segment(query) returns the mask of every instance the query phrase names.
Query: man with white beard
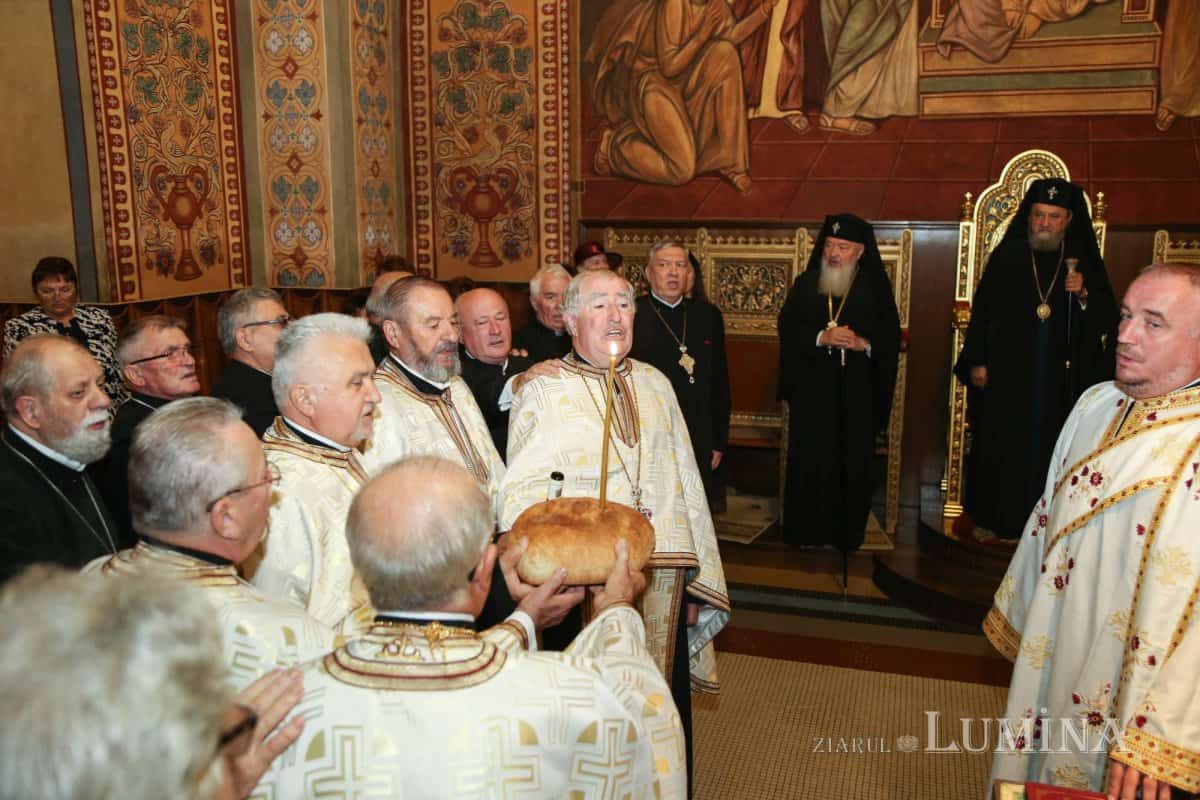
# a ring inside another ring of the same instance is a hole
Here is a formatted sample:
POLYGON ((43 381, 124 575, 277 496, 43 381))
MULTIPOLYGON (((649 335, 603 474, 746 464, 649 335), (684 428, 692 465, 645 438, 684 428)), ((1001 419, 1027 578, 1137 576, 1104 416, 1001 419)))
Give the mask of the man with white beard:
POLYGON ((852 214, 827 216, 805 272, 795 281, 778 319, 781 348, 780 396, 789 403, 789 449, 782 521, 784 540, 795 547, 834 547, 845 553, 856 550, 863 542, 872 493, 871 464, 875 438, 888 424, 897 370, 900 339, 899 321, 892 287, 884 270, 872 226, 852 214))
POLYGON ((382 397, 374 432, 361 458, 368 472, 374 475, 396 460, 419 455, 437 456, 465 466, 493 502, 505 467, 492 440, 489 428, 471 391, 462 378, 459 351, 459 318, 449 293, 440 284, 426 278, 414 277, 392 284, 380 307, 382 326, 390 351, 374 375, 382 397))
POLYGON ((7 580, 34 562, 52 562, 76 568, 99 556, 111 554, 133 542, 124 541, 85 468, 103 457, 110 447, 109 399, 103 390, 104 372, 87 350, 68 337, 45 333, 21 341, 0 370, 0 403, 9 424, 0 434, 0 545, 0 580, 7 580))

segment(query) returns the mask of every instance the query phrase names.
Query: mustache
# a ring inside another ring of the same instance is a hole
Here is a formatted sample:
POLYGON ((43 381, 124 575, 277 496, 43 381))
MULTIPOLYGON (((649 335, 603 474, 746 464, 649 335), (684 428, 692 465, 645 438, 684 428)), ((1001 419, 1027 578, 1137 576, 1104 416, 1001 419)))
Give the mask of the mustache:
POLYGON ((86 428, 92 425, 103 422, 106 428, 109 427, 109 422, 107 412, 101 411, 88 416, 82 421, 81 426, 82 428, 86 428))
POLYGON ((458 343, 453 341, 444 341, 446 342, 439 343, 435 349, 434 353, 452 352, 456 352, 458 347, 458 343))

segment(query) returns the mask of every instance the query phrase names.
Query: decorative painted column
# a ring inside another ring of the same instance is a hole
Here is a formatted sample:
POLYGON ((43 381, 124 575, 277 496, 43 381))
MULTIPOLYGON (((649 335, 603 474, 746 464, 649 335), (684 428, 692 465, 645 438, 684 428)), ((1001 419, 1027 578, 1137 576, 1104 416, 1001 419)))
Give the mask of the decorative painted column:
POLYGON ((411 0, 407 5, 407 85, 410 225, 417 267, 430 267, 438 278, 466 275, 483 280, 526 280, 541 265, 560 262, 566 255, 569 218, 567 175, 568 82, 566 1, 510 0, 411 0))

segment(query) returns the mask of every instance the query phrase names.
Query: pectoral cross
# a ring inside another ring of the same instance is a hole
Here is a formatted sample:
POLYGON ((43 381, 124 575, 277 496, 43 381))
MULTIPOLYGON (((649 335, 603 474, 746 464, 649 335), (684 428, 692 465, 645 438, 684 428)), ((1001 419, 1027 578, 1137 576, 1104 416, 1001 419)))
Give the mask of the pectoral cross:
MULTIPOLYGON (((840 353, 841 367, 846 365, 845 349, 840 349, 840 353)), ((836 321, 831 320, 827 322, 826 330, 831 330, 837 327, 836 321)), ((827 353, 831 353, 832 347, 827 345, 827 353)))
POLYGON ((695 359, 688 354, 686 345, 680 344, 679 348, 681 353, 681 356, 678 362, 689 377, 689 383, 694 384, 693 372, 695 364, 695 359))

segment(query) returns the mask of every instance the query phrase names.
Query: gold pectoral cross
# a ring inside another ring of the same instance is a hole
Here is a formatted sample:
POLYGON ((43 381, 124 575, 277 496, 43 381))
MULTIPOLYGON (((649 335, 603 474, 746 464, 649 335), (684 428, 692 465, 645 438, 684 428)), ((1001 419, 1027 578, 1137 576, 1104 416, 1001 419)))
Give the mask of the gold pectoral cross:
POLYGON ((695 363, 695 359, 688 354, 686 345, 679 345, 681 356, 678 362, 689 377, 689 383, 695 384, 693 374, 695 363))

